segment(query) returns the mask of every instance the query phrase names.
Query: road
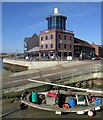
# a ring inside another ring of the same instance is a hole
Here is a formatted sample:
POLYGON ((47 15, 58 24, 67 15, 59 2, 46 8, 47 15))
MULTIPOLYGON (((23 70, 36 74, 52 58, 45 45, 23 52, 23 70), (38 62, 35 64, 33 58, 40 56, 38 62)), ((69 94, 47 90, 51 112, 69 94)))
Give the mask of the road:
POLYGON ((93 71, 101 71, 101 62, 99 61, 84 61, 79 63, 77 61, 77 65, 76 62, 72 64, 70 64, 70 63, 58 66, 53 67, 48 69, 39 69, 35 71, 32 73, 28 72, 30 73, 26 74, 23 72, 24 73, 19 75, 19 72, 17 76, 13 76, 8 78, 4 78, 2 81, 2 87, 3 89, 8 88, 20 86, 29 84, 30 82, 26 79, 30 78, 33 79, 31 78, 36 79, 41 79, 45 78, 48 79, 53 82, 54 81, 58 79, 62 79, 66 77, 72 77, 76 75, 82 75, 87 73, 91 73, 93 71))

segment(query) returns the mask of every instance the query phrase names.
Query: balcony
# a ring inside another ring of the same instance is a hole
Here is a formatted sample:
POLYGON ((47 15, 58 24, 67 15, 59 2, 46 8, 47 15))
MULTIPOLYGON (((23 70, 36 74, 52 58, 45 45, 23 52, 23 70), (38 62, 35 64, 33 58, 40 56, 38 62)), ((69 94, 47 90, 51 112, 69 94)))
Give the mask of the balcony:
POLYGON ((55 29, 47 30, 48 29, 41 31, 40 30, 40 34, 46 33, 51 31, 55 31, 55 29))
POLYGON ((40 35, 41 34, 53 31, 58 31, 63 32, 72 33, 73 35, 73 31, 69 30, 65 30, 55 29, 49 29, 51 30, 45 29, 47 30, 40 31, 40 35))
POLYGON ((68 32, 73 34, 73 31, 69 30, 63 30, 64 32, 68 32))

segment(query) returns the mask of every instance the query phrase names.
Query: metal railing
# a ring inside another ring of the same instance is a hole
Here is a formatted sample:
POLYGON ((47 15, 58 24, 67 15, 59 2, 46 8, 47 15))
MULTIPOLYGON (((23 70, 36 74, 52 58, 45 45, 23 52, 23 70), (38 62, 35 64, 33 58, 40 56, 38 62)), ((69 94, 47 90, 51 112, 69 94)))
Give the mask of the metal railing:
POLYGON ((39 32, 41 33, 45 33, 51 31, 57 30, 58 31, 66 32, 73 33, 73 31, 71 30, 66 30, 54 29, 49 29, 51 30, 46 29, 42 31, 39 32))

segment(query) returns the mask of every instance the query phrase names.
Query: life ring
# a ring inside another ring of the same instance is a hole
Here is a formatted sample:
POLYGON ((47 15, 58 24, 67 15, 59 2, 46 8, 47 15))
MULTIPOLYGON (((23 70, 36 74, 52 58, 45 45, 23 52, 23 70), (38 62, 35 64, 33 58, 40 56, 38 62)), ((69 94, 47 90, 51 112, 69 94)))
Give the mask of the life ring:
POLYGON ((67 104, 65 104, 64 103, 63 108, 68 109, 70 106, 67 104))
POLYGON ((88 116, 92 117, 94 114, 95 113, 91 110, 89 111, 88 112, 88 116))

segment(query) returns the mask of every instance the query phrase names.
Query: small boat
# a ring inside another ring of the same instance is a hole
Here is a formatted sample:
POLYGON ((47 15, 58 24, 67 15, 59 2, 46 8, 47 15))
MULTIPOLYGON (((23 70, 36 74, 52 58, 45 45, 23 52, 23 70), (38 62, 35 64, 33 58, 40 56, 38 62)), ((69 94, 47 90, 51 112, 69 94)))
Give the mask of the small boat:
POLYGON ((76 112, 78 114, 83 114, 87 113, 89 116, 93 116, 95 111, 96 111, 100 110, 103 105, 103 93, 102 91, 98 91, 88 90, 88 92, 87 93, 87 89, 78 88, 74 87, 67 86, 55 84, 33 80, 28 80, 30 81, 39 82, 37 83, 42 83, 50 85, 61 86, 67 88, 69 87, 70 89, 65 91, 66 90, 52 90, 44 92, 40 92, 32 91, 32 92, 25 95, 22 95, 21 100, 21 106, 24 106, 26 109, 26 106, 29 106, 43 110, 52 111, 53 111, 57 114, 62 114, 70 112, 76 112), (73 90, 70 90, 71 88, 73 90))

